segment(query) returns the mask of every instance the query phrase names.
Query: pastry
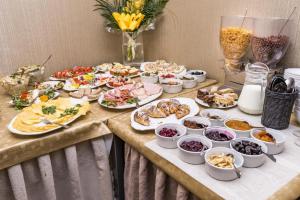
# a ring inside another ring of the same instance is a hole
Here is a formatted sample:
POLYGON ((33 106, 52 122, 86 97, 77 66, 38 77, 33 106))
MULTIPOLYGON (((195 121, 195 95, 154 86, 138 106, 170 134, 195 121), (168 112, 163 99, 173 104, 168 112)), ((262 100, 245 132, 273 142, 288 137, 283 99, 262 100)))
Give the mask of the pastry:
POLYGON ((180 104, 180 102, 178 100, 174 99, 170 99, 169 103, 168 101, 170 113, 172 114, 176 113, 180 104))
POLYGON ((216 95, 207 95, 202 98, 203 102, 208 103, 206 104, 212 105, 215 101, 214 102, 215 96, 216 95))
POLYGON ((149 126, 150 125, 150 121, 149 117, 146 112, 137 111, 134 115, 134 120, 138 123, 145 126, 149 126))
POLYGON ((227 97, 233 98, 233 100, 237 100, 238 99, 238 95, 235 93, 227 93, 222 96, 227 97))
POLYGON ((167 101, 161 101, 157 104, 157 108, 161 110, 168 116, 171 114, 172 114, 169 106, 169 102, 167 101))
POLYGON ((177 119, 181 119, 182 118, 190 113, 190 109, 188 105, 184 104, 182 104, 178 106, 178 109, 175 114, 177 119))
POLYGON ((234 90, 230 88, 226 88, 224 89, 218 90, 217 93, 220 94, 234 93, 234 90))
POLYGON ((227 97, 220 95, 216 94, 214 100, 215 104, 218 106, 226 107, 230 106, 234 104, 234 99, 231 97, 227 97))
POLYGON ((197 98, 198 98, 202 100, 206 95, 209 95, 209 93, 207 89, 199 89, 197 93, 197 98))
POLYGON ((145 111, 148 115, 149 117, 156 118, 164 118, 168 116, 160 109, 155 106, 151 106, 151 107, 145 110, 145 111))

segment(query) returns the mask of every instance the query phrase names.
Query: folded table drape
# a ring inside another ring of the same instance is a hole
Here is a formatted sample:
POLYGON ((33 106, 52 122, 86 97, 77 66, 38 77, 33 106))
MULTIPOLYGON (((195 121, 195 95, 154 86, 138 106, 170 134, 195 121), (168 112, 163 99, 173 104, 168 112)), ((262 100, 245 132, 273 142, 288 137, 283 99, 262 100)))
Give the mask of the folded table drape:
POLYGON ((198 200, 198 198, 188 191, 165 173, 154 165, 141 154, 129 145, 125 143, 125 149, 124 153, 125 159, 124 180, 124 184, 125 198, 127 200, 172 200, 198 200))
POLYGON ((109 155, 112 139, 112 135, 105 136, 90 140, 70 146, 61 150, 56 151, 13 166, 0 171, 0 200, 65 200, 69 199, 76 200, 113 200, 112 178, 109 163, 109 155))

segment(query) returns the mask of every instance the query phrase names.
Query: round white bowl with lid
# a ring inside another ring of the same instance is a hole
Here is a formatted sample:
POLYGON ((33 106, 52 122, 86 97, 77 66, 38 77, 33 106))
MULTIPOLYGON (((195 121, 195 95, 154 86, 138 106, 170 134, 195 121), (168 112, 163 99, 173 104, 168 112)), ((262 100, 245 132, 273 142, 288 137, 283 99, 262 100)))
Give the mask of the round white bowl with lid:
POLYGON ((184 123, 186 121, 194 121, 194 122, 203 124, 207 126, 208 127, 212 126, 211 125, 210 121, 206 118, 198 116, 191 116, 193 117, 188 117, 181 121, 182 125, 186 127, 187 129, 187 134, 200 134, 202 135, 204 131, 205 128, 200 129, 196 129, 190 128, 185 126, 184 123))
POLYGON ((235 139, 236 139, 236 133, 233 131, 223 127, 209 127, 205 130, 204 137, 206 138, 212 142, 214 148, 215 147, 228 147, 229 149, 230 145, 230 142, 235 139), (211 131, 219 131, 217 132, 222 133, 232 138, 231 140, 225 141, 219 141, 211 139, 208 136, 207 138, 207 134, 211 131))
POLYGON ((224 168, 218 167, 209 162, 209 158, 211 155, 220 154, 232 154, 234 157, 234 163, 237 169, 241 169, 243 165, 244 161, 243 156, 235 151, 229 148, 223 147, 216 147, 206 151, 205 156, 205 168, 207 173, 212 177, 218 180, 224 181, 228 181, 237 179, 238 178, 234 168, 224 168))
POLYGON ((196 165, 198 164, 202 164, 205 162, 204 157, 206 151, 212 148, 212 142, 202 136, 193 134, 191 135, 186 135, 180 138, 177 142, 177 146, 179 150, 179 158, 183 161, 187 163, 196 165), (204 145, 207 146, 208 149, 204 151, 198 152, 189 151, 182 148, 181 145, 181 144, 186 141, 186 142, 195 141, 200 142, 204 145))
POLYGON ((252 129, 251 133, 250 134, 252 138, 256 140, 264 143, 267 147, 267 153, 272 155, 281 153, 284 149, 285 144, 286 140, 286 136, 283 135, 283 133, 281 133, 278 131, 271 129, 266 129, 267 133, 268 133, 273 136, 274 139, 275 137, 275 143, 273 142, 267 142, 259 139, 255 137, 255 133, 256 135, 262 129, 252 129))
POLYGON ((174 123, 167 123, 159 126, 155 129, 156 140, 158 145, 165 148, 177 148, 177 140, 181 137, 185 135, 186 135, 187 129, 182 125, 174 123), (178 135, 172 137, 168 137, 162 136, 158 133, 164 128, 177 130, 178 135))
POLYGON ((212 126, 224 126, 224 119, 225 121, 228 117, 225 111, 218 109, 205 109, 200 112, 200 116, 208 118, 210 121, 212 126), (213 119, 209 116, 217 116, 221 118, 219 119, 213 119))
POLYGON ((255 143, 261 146, 262 151, 266 153, 268 151, 267 147, 263 142, 256 140, 252 138, 238 138, 230 142, 230 148, 239 153, 243 156, 244 160, 244 162, 243 166, 246 167, 251 168, 255 168, 260 166, 264 164, 266 159, 266 155, 262 153, 263 154, 257 155, 250 155, 242 153, 241 153, 233 148, 233 143, 235 143, 243 141, 247 141, 255 143))

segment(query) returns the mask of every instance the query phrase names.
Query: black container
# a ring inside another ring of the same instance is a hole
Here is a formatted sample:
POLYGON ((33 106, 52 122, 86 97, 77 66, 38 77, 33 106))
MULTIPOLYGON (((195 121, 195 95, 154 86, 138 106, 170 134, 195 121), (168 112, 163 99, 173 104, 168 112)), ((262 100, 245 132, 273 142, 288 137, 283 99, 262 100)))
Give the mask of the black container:
POLYGON ((266 127, 280 130, 288 128, 292 111, 294 103, 297 97, 297 90, 293 93, 280 93, 274 92, 266 88, 264 104, 262 117, 261 119, 261 123, 266 127))

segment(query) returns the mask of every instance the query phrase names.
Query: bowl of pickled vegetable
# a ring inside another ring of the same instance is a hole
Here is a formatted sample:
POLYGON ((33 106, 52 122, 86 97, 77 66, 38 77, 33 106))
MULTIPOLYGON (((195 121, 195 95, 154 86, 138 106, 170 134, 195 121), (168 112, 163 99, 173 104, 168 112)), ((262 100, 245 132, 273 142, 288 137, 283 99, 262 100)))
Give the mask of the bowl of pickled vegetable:
POLYGON ((250 134, 252 138, 256 140, 264 143, 267 147, 268 148, 267 153, 270 154, 277 154, 281 153, 284 149, 286 138, 283 134, 278 131, 271 129, 253 129, 250 134))

